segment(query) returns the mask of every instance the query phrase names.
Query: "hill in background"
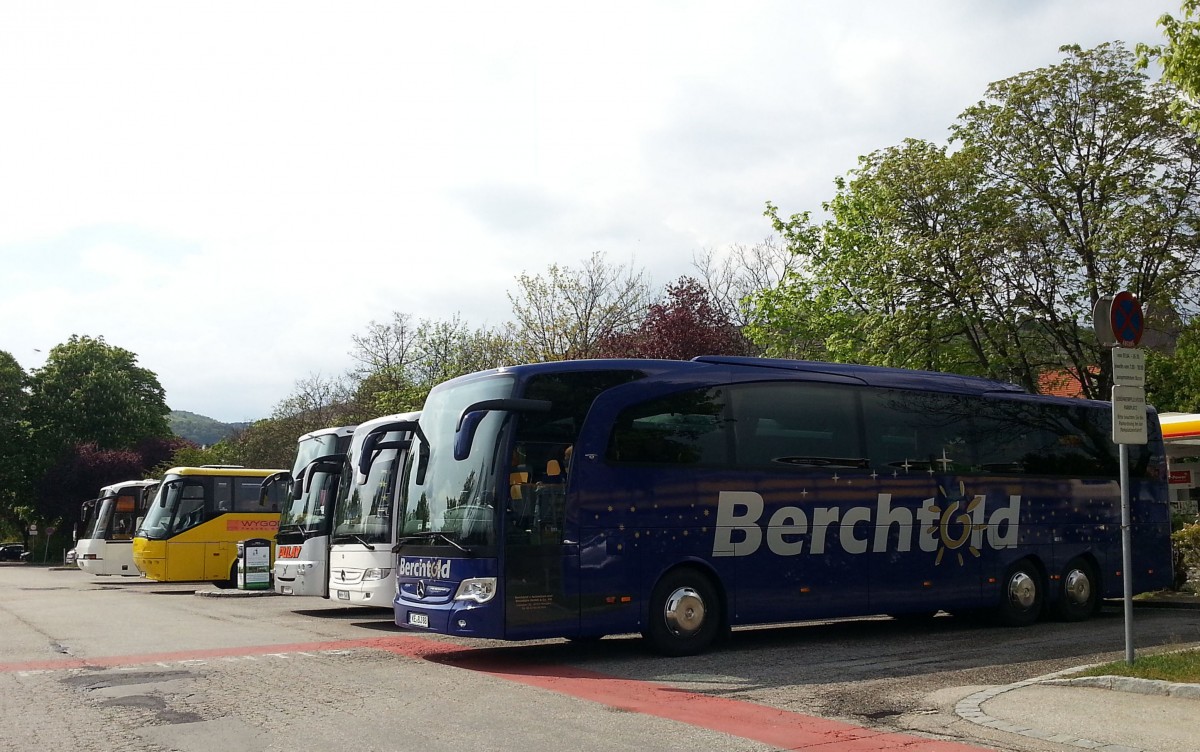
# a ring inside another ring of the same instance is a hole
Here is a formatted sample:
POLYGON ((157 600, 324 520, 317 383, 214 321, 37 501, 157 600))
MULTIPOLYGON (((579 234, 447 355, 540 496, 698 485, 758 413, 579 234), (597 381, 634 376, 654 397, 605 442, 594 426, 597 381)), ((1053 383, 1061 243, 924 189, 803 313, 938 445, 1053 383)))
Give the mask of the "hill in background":
POLYGON ((201 446, 208 446, 252 425, 248 422, 224 423, 208 417, 185 411, 172 410, 168 417, 170 427, 174 434, 187 439, 201 446))

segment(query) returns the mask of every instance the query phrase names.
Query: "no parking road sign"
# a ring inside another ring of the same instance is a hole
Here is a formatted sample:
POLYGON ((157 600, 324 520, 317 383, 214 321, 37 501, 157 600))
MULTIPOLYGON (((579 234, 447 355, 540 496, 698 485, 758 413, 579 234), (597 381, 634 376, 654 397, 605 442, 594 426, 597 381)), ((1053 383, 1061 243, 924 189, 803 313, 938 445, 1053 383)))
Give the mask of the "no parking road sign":
POLYGON ((1098 339, 1103 346, 1132 348, 1137 346, 1144 332, 1144 318, 1141 304, 1133 294, 1127 291, 1121 291, 1112 296, 1101 296, 1096 302, 1094 309, 1094 326, 1098 339))

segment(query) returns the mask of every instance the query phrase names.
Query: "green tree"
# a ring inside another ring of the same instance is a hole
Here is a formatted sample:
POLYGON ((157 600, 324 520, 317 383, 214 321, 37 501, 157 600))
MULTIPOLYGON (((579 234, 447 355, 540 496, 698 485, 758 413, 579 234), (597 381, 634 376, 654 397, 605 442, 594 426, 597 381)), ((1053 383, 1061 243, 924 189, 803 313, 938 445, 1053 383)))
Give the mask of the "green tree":
POLYGON ((29 496, 29 479, 26 471, 28 459, 29 427, 24 417, 28 396, 27 389, 28 376, 13 356, 8 352, 0 351, 0 540, 19 534, 23 535, 23 518, 30 511, 26 506, 29 496))
MULTIPOLYGON (((86 474, 65 470, 92 464, 88 457, 104 459, 96 462, 122 468, 122 476, 133 470, 119 462, 109 464, 107 451, 135 450, 146 442, 168 439, 171 435, 166 416, 169 412, 162 388, 153 372, 138 366, 135 353, 108 344, 102 339, 76 335, 51 350, 44 366, 32 372, 26 413, 33 452, 27 466, 34 489, 33 518, 43 522, 57 522, 59 530, 66 530, 78 518, 78 503, 98 489, 81 492, 70 480, 86 474)), ((107 483, 128 479, 112 476, 107 483)), ((88 478, 108 478, 103 472, 88 478)), ((157 456, 145 468, 162 460, 157 456)))
POLYGON ((1168 114, 1169 95, 1135 70, 1130 52, 1110 43, 1089 51, 1064 47, 1065 62, 991 84, 986 100, 966 110, 953 130, 955 150, 916 140, 866 156, 826 207, 832 219, 816 226, 805 213, 783 219, 771 204, 766 213, 802 263, 776 289, 757 295, 750 336, 771 352, 985 375, 1037 388, 1039 374, 1048 369, 1067 369, 1081 379, 1087 396, 1103 397, 1111 381, 1108 359, 1090 331, 1092 308, 1100 294, 1132 289, 1150 310, 1173 311, 1195 299, 1199 249, 1194 231, 1200 216, 1195 188, 1200 172, 1196 140, 1168 114))
POLYGON ((1165 85, 1148 83, 1130 52, 1115 42, 1084 51, 1077 46, 1064 47, 1065 62, 990 85, 990 102, 982 102, 964 112, 953 133, 966 147, 980 150, 991 182, 1005 189, 1028 231, 1020 248, 1023 273, 1016 277, 1020 300, 1031 316, 1044 325, 1066 367, 1081 379, 1085 396, 1105 398, 1111 383, 1110 362, 1090 331, 1093 307, 1099 296, 1128 288, 1150 309, 1174 310, 1195 300, 1199 247, 1194 229, 1200 221, 1200 195, 1195 188, 1200 177, 1200 145, 1170 114, 1172 95, 1165 85))
POLYGON ((1148 352, 1146 366, 1147 401, 1161 412, 1200 412, 1200 319, 1194 319, 1183 328, 1172 353, 1148 352))
POLYGON ((73 335, 67 342, 52 349, 43 367, 32 372, 28 410, 36 441, 41 450, 55 454, 70 446, 90 442, 102 449, 126 449, 147 438, 170 436, 164 390, 154 373, 137 365, 137 356, 128 350, 107 344, 104 339, 73 335))
POLYGON ((224 439, 205 447, 201 447, 187 440, 176 439, 170 457, 156 465, 149 473, 150 477, 160 478, 170 469, 176 467, 196 467, 206 465, 231 465, 254 466, 255 463, 246 461, 244 451, 231 439, 224 439))
POLYGON ((1176 87, 1179 97, 1171 106, 1185 125, 1194 129, 1200 128, 1200 121, 1196 116, 1195 106, 1200 99, 1200 17, 1200 0, 1183 0, 1181 7, 1182 16, 1178 19, 1169 14, 1163 14, 1157 22, 1163 30, 1167 40, 1165 44, 1155 45, 1137 44, 1138 66, 1145 69, 1154 60, 1161 66, 1163 79, 1176 87))

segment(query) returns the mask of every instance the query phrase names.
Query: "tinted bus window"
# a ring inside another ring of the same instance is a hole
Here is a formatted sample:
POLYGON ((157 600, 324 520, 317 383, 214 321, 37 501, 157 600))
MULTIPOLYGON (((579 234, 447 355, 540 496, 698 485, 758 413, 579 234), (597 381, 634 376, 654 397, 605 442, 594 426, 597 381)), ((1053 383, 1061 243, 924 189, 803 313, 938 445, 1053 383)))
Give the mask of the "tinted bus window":
POLYGON ((1116 477, 1119 471, 1117 447, 1111 443, 1108 415, 1082 405, 1076 406, 1038 404, 1019 400, 980 400, 976 421, 980 428, 978 445, 982 471, 989 472, 1059 476, 1094 477, 1116 477))
POLYGON ((734 385, 730 390, 731 422, 736 439, 735 460, 738 467, 781 469, 823 467, 866 467, 857 398, 854 390, 842 386, 801 382, 734 385))
POLYGON ((973 412, 977 407, 976 400, 968 396, 892 390, 869 389, 862 392, 870 466, 882 474, 899 475, 933 471, 942 473, 970 471, 977 463, 971 439, 976 431, 972 421, 973 412))
POLYGON ((724 431, 725 389, 717 388, 677 393, 627 408, 619 415, 610 439, 607 456, 611 462, 679 465, 728 465, 728 442, 724 431))
POLYGON ((233 510, 239 512, 279 512, 285 494, 283 484, 273 484, 269 490, 266 505, 261 502, 261 478, 249 477, 236 477, 231 479, 233 483, 233 510))

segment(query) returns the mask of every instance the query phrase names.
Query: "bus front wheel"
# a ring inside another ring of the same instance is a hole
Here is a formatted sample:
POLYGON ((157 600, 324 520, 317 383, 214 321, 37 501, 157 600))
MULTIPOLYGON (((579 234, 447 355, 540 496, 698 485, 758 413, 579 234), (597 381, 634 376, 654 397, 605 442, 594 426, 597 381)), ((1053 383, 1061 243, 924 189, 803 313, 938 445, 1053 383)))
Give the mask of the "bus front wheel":
POLYGON ((1097 609, 1099 602, 1098 579, 1093 566, 1085 558, 1077 558, 1068 562, 1061 577, 1058 596, 1054 609, 1056 617, 1064 621, 1081 621, 1090 617, 1097 609))
POLYGON ((649 621, 643 635, 657 652, 669 656, 695 655, 706 649, 720 633, 722 620, 721 607, 716 589, 708 577, 695 569, 685 568, 668 572, 655 586, 651 599, 649 621))
POLYGON ((1001 598, 997 613, 998 620, 1004 625, 1017 627, 1030 625, 1038 619, 1042 610, 1044 595, 1040 571, 1029 559, 1018 561, 1009 569, 1003 580, 1001 598))

